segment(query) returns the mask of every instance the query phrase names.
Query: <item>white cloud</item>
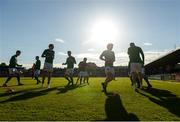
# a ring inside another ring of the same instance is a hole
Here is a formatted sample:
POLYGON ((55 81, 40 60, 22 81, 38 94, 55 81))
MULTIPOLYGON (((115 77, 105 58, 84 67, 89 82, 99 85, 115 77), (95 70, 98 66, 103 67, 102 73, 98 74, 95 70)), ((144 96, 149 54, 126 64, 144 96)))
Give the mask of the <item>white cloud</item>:
MULTIPOLYGON (((165 51, 148 51, 144 52, 145 58, 145 64, 146 64, 155 60, 161 57, 171 51, 167 50, 163 50, 165 51)), ((120 53, 116 53, 116 60, 115 65, 127 65, 129 61, 129 57, 127 53, 126 52, 122 52, 120 53)))
POLYGON ((149 43, 147 42, 142 44, 146 45, 144 46, 152 46, 152 43, 149 43))
POLYGON ((65 66, 60 63, 55 63, 54 62, 53 67, 57 67, 56 68, 58 67, 61 68, 65 68, 63 67, 65 66))
POLYGON ((22 67, 28 68, 32 68, 33 64, 34 63, 30 64, 26 63, 27 64, 22 64, 22 67))
POLYGON ((84 41, 83 40, 82 45, 86 45, 91 43, 93 41, 87 40, 89 41, 84 41))
MULTIPOLYGON (((63 68, 64 66, 60 63, 55 63, 54 62, 53 67, 59 67, 63 68)), ((23 64, 23 68, 24 67, 27 69, 32 68, 32 65, 34 64, 23 64)), ((43 69, 44 64, 42 62, 41 69, 43 69)))
POLYGON ((150 51, 144 52, 145 56, 145 64, 149 63, 163 56, 169 52, 171 52, 169 50, 166 50, 162 51, 150 51))
POLYGON ((62 39, 58 38, 57 37, 54 41, 62 43, 64 43, 66 42, 62 39))
POLYGON ((116 57, 123 57, 128 58, 128 54, 126 52, 123 52, 115 54, 116 57))
POLYGON ((84 58, 85 57, 91 59, 97 59, 95 60, 99 59, 99 54, 93 53, 78 53, 80 54, 75 54, 75 57, 78 58, 84 58))
POLYGON ((93 48, 89 48, 88 51, 91 52, 95 51, 95 49, 93 48))
POLYGON ((116 58, 116 60, 114 64, 116 66, 127 66, 129 61, 128 54, 125 52, 120 52, 122 53, 117 53, 115 54, 116 58))
POLYGON ((67 54, 63 52, 58 52, 58 55, 61 55, 66 56, 67 54))

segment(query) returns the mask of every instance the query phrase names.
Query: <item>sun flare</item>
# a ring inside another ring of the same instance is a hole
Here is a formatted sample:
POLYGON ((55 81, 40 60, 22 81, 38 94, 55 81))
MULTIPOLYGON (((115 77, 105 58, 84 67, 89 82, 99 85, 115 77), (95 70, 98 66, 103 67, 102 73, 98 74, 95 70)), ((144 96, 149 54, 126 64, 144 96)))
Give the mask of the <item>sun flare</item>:
POLYGON ((115 43, 117 39, 118 35, 118 29, 116 24, 112 20, 106 19, 100 19, 96 21, 95 21, 91 28, 90 35, 90 41, 94 43, 92 44, 103 45, 101 44, 105 45, 104 44, 106 45, 108 43, 115 43))

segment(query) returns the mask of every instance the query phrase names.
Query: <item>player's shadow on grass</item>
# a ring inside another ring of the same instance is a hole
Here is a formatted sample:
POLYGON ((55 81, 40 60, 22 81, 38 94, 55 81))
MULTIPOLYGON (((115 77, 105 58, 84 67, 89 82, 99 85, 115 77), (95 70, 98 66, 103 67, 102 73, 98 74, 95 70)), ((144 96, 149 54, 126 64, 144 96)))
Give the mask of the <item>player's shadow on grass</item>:
POLYGON ((179 117, 180 117, 180 97, 177 96, 171 93, 170 91, 166 90, 159 89, 153 88, 149 89, 144 89, 142 90, 146 93, 144 93, 140 91, 137 93, 139 93, 144 96, 150 98, 148 99, 155 103, 165 108, 170 112, 174 114, 179 117), (148 93, 150 94, 147 94, 148 93))
POLYGON ((0 103, 4 103, 8 102, 17 101, 30 99, 36 97, 37 97, 48 94, 49 92, 57 89, 57 87, 52 87, 54 88, 45 89, 38 91, 34 91, 30 90, 32 91, 23 92, 22 94, 18 95, 12 96, 8 99, 4 101, 0 101, 0 103))
MULTIPOLYGON (((27 92, 39 89, 40 88, 32 88, 28 89, 25 89, 17 91, 15 91, 12 93, 4 92, 6 93, 1 93, 0 96, 1 97, 9 96, 19 94, 25 92, 27 92)), ((3 88, 6 89, 7 92, 8 88, 7 88, 3 88)), ((11 89, 11 88, 10 87, 10 89, 11 89)))
POLYGON ((109 120, 115 121, 122 120, 126 121, 125 120, 127 121, 134 120, 139 120, 136 115, 132 114, 133 113, 128 113, 124 107, 122 103, 119 95, 118 94, 110 93, 105 94, 107 95, 107 98, 105 104, 105 110, 107 118, 104 120, 111 121, 109 120))
POLYGON ((57 94, 65 93, 71 90, 73 90, 79 87, 82 87, 86 85, 78 85, 74 84, 74 85, 65 86, 64 88, 60 88, 58 89, 59 91, 57 94))

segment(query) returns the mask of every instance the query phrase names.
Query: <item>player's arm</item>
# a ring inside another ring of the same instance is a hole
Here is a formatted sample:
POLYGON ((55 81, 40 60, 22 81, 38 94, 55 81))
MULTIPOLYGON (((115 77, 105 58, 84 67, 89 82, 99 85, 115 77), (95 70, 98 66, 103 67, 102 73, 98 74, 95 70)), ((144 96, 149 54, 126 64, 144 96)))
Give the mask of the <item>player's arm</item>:
POLYGON ((142 62, 144 65, 144 54, 141 48, 140 49, 140 53, 142 57, 142 62))
POLYGON ((104 61, 105 61, 104 55, 104 51, 100 56, 99 58, 104 61))
POLYGON ((62 63, 62 65, 67 65, 67 58, 65 63, 62 63))
POLYGON ((16 62, 16 66, 21 67, 23 66, 21 65, 16 62))
POLYGON ((54 60, 55 56, 55 52, 54 51, 52 57, 54 60))
POLYGON ((14 62, 16 66, 17 63, 15 62, 15 58, 13 57, 12 56, 9 62, 10 64, 14 64, 14 62))
POLYGON ((16 66, 23 66, 18 64, 16 59, 14 58, 16 57, 12 57, 10 60, 11 63, 12 61, 15 65, 16 66))
POLYGON ((128 72, 130 72, 130 62, 129 60, 128 67, 128 72))
POLYGON ((18 64, 15 65, 21 67, 23 66, 19 64, 18 64))
POLYGON ((128 56, 130 54, 129 47, 127 52, 128 56))
POLYGON ((33 65, 34 68, 40 66, 40 62, 39 61, 35 61, 37 62, 33 65))
POLYGON ((46 57, 46 51, 45 49, 41 56, 42 58, 46 57))
POLYGON ((39 67, 41 67, 41 61, 39 59, 39 67))
POLYGON ((16 66, 21 67, 23 66, 21 65, 17 63, 16 62, 16 66))
POLYGON ((74 57, 74 64, 76 64, 76 61, 74 57))
POLYGON ((55 52, 53 51, 52 58, 53 60, 55 56, 55 52))
POLYGON ((115 62, 115 55, 113 51, 113 57, 112 61, 115 62))
POLYGON ((78 65, 79 68, 81 63, 81 61, 78 65))
POLYGON ((130 65, 131 62, 129 60, 128 67, 128 75, 131 76, 131 72, 130 65))

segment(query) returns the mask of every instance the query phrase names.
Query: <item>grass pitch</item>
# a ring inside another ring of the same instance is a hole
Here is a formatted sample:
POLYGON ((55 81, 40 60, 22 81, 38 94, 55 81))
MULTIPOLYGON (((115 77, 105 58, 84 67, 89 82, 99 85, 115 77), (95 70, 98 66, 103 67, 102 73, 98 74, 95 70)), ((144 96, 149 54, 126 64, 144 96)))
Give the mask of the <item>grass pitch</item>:
MULTIPOLYGON (((41 85, 36 85, 36 81, 29 78, 21 78, 21 81, 26 85, 20 86, 16 86, 17 82, 14 77, 8 84, 10 88, 15 90, 13 94, 7 94, 7 88, 0 87, 0 120, 167 120, 165 121, 172 120, 180 120, 180 83, 176 82, 150 80, 151 84, 153 85, 153 89, 146 89, 146 82, 143 83, 144 87, 143 90, 139 90, 139 92, 135 92, 131 86, 129 78, 116 78, 116 81, 113 81, 109 84, 108 89, 109 94, 105 95, 101 90, 101 82, 106 78, 90 78, 90 84, 78 85, 80 86, 65 87, 67 81, 63 78, 52 78, 51 88, 41 88, 41 85)), ((1 86, 6 78, 0 78, 0 84, 1 86)))

